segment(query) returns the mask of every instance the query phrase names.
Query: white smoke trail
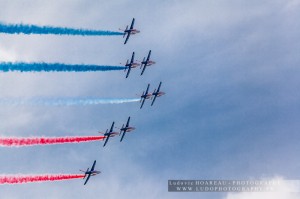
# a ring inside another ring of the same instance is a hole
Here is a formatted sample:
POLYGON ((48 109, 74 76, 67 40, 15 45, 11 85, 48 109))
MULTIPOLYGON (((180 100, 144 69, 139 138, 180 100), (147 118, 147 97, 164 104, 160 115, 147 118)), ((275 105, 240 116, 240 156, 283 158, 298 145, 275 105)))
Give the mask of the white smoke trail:
POLYGON ((21 98, 0 98, 0 105, 10 105, 14 106, 25 105, 36 106, 34 105, 53 106, 68 106, 85 105, 89 105, 110 104, 119 104, 126 103, 137 102, 141 99, 137 98, 95 98, 88 97, 84 98, 29 98, 25 99, 21 98))

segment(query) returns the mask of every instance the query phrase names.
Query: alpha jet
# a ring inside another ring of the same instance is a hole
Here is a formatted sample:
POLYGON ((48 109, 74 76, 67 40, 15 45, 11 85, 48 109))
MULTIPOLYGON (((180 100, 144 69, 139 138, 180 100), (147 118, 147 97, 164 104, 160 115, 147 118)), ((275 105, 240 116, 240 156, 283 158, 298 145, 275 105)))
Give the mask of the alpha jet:
MULTIPOLYGON (((130 35, 134 35, 135 34, 140 33, 140 31, 136 29, 134 29, 134 24, 135 20, 133 17, 132 22, 130 27, 128 30, 128 25, 127 25, 125 30, 122 31, 124 31, 123 35, 123 39, 126 35, 126 38, 124 44, 126 44, 130 36, 130 35)), ((122 30, 121 28, 120 30, 122 30)))
POLYGON ((152 94, 152 100, 151 107, 153 105, 157 97, 159 97, 166 94, 164 93, 166 92, 161 92, 160 89, 162 83, 161 81, 158 87, 156 91, 156 88, 152 94), (153 97, 154 95, 154 99, 153 97))
POLYGON ((96 161, 97 160, 95 160, 91 168, 91 169, 90 171, 88 167, 86 171, 80 170, 80 171, 85 173, 83 180, 84 179, 85 179, 87 175, 87 180, 86 178, 84 185, 86 185, 89 180, 90 177, 93 176, 94 176, 101 173, 101 171, 93 170, 95 169, 96 161))
POLYGON ((120 128, 120 134, 118 135, 122 135, 120 142, 122 142, 122 141, 124 137, 127 132, 131 132, 131 131, 135 130, 135 127, 133 127, 129 126, 130 118, 129 116, 126 124, 126 125, 125 127, 123 123, 121 130, 120 128))

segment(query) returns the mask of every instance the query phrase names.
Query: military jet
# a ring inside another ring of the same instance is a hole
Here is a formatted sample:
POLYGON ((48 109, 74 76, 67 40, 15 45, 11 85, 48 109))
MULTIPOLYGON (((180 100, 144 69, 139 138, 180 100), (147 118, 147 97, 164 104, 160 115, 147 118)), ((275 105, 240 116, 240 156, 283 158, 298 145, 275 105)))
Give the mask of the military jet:
MULTIPOLYGON (((127 25, 125 30, 122 31, 124 31, 123 38, 126 36, 126 38, 124 44, 126 44, 130 36, 130 35, 134 35, 135 34, 140 33, 140 31, 136 29, 134 29, 134 24, 135 20, 133 17, 132 22, 130 27, 128 30, 128 25, 127 25)), ((120 30, 122 30, 121 28, 120 30)))
POLYGON ((90 171, 88 167, 86 171, 80 170, 80 171, 85 173, 83 180, 84 179, 86 178, 87 175, 87 179, 85 181, 84 185, 86 185, 89 180, 90 177, 93 176, 94 176, 101 173, 101 171, 94 170, 96 164, 96 160, 95 160, 91 168, 91 169, 90 171))
POLYGON ((124 137, 127 132, 131 132, 131 131, 135 130, 135 128, 130 126, 129 127, 130 118, 129 116, 126 124, 126 125, 125 127, 123 123, 121 130, 120 128, 120 134, 118 135, 122 135, 120 142, 122 142, 122 141, 124 137))

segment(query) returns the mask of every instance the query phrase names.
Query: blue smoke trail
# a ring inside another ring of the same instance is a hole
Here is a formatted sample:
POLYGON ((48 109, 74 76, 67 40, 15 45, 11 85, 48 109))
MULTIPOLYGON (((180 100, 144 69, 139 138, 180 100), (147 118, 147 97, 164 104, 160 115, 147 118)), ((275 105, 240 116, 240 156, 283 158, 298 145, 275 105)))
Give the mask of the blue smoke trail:
POLYGON ((70 106, 89 105, 110 104, 118 104, 134 102, 137 102, 141 99, 137 98, 110 98, 112 99, 106 98, 87 97, 85 98, 30 98, 26 99, 16 98, 0 98, 0 105, 11 105, 15 106, 22 105, 28 105, 32 106, 36 105, 49 106, 70 106))
POLYGON ((16 63, 8 62, 0 62, 0 71, 5 72, 11 71, 32 72, 43 72, 41 71, 48 72, 52 72, 50 71, 57 72, 79 72, 100 71, 106 71, 119 70, 123 70, 126 68, 123 66, 114 66, 94 65, 89 65, 79 64, 73 65, 58 63, 43 63, 45 62, 37 63, 32 63, 14 62, 16 63))
POLYGON ((123 33, 121 32, 110 31, 96 30, 78 29, 61 27, 45 26, 30 25, 22 24, 4 24, 0 23, 0 33, 17 34, 23 33, 24 34, 45 34, 66 35, 71 35, 92 36, 106 36, 123 35, 123 33))

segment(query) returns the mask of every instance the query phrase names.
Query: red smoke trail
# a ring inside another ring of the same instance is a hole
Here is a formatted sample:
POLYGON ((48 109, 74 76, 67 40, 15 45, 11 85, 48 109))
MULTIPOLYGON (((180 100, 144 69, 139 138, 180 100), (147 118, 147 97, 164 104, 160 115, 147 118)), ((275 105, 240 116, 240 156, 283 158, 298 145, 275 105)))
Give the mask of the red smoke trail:
POLYGON ((82 178, 85 176, 82 174, 57 174, 55 175, 51 174, 47 174, 45 175, 26 175, 8 176, 0 176, 0 184, 15 184, 28 183, 35 182, 54 181, 68 180, 82 178))
POLYGON ((40 145, 56 144, 71 143, 88 142, 93 141, 102 140, 106 137, 104 136, 77 136, 75 137, 42 137, 22 138, 17 138, 11 137, 13 138, 5 137, 0 137, 0 146, 11 146, 9 147, 16 146, 21 146, 40 145))

